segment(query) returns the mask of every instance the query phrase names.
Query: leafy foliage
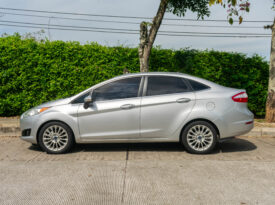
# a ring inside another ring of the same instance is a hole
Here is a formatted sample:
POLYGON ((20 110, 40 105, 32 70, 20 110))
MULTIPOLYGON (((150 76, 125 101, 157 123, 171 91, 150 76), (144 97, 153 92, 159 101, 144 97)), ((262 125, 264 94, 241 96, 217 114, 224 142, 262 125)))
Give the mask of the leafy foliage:
POLYGON ((198 18, 203 18, 204 15, 209 16, 210 13, 208 5, 209 4, 209 0, 169 0, 167 9, 169 13, 170 12, 171 12, 176 15, 180 16, 184 16, 188 9, 189 10, 193 12, 197 13, 198 18))
POLYGON ((234 23, 233 16, 234 16, 238 17, 238 21, 240 25, 243 21, 243 17, 242 17, 245 13, 250 11, 250 0, 209 0, 209 5, 218 4, 219 4, 225 8, 227 8, 228 18, 228 20, 231 25, 234 23))
MULTIPOLYGON (((77 42, 47 41, 38 42, 33 39, 22 39, 19 35, 0 37, 0 116, 12 116, 21 114, 28 109, 47 101, 70 96, 76 94, 85 89, 95 84, 118 75, 122 74, 124 69, 126 69, 133 73, 139 71, 139 61, 137 48, 113 47, 106 47, 93 43, 81 45, 77 42)), ((226 86, 246 89, 249 95, 249 107, 256 115, 264 115, 265 103, 267 93, 268 73, 268 64, 260 56, 247 57, 243 54, 212 51, 200 51, 187 49, 179 50, 173 50, 153 48, 150 60, 150 71, 160 71, 179 72, 186 73, 207 79, 226 86)))
POLYGON ((209 16, 210 14, 209 5, 211 6, 215 4, 219 4, 223 7, 227 9, 228 17, 228 21, 231 25, 234 22, 233 17, 234 16, 238 17, 239 24, 243 23, 243 16, 245 12, 249 12, 250 8, 250 5, 249 0, 169 0, 168 4, 167 11, 172 13, 178 16, 185 16, 185 13, 189 10, 192 12, 197 13, 198 18, 202 18, 202 20, 204 16, 209 16))

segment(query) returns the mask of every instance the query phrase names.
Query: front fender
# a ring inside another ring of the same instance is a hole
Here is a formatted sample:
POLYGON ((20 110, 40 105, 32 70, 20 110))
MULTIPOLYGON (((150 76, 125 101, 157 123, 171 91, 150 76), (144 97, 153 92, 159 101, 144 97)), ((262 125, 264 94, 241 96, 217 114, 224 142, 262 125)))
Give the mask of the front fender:
POLYGON ((77 142, 79 142, 80 138, 78 125, 77 118, 77 113, 79 105, 80 104, 65 104, 67 105, 62 105, 53 107, 43 113, 40 114, 38 119, 34 126, 33 125, 34 132, 37 137, 39 131, 44 124, 51 121, 59 121, 64 123, 68 125, 72 130, 74 134, 75 140, 77 142))

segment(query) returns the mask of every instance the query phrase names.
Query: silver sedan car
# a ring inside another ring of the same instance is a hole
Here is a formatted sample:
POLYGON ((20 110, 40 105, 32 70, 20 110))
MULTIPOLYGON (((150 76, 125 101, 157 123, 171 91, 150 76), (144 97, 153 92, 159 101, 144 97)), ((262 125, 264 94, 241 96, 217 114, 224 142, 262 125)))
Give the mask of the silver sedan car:
POLYGON ((137 74, 128 74, 116 77, 93 86, 75 96, 46 103, 33 108, 22 114, 20 121, 22 135, 21 139, 40 146, 46 153, 57 154, 64 153, 70 150, 75 143, 94 143, 151 142, 181 142, 189 153, 203 154, 211 152, 219 141, 223 140, 249 132, 253 127, 253 114, 247 107, 248 97, 245 90, 225 87, 197 77, 179 73, 139 73, 137 74))

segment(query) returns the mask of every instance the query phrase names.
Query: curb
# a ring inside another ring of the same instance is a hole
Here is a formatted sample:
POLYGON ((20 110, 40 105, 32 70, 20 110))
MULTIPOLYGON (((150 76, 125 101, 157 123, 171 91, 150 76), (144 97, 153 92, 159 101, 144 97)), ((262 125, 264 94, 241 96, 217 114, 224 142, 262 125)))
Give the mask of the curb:
POLYGON ((21 135, 19 119, 0 119, 0 136, 6 136, 4 137, 10 136, 14 137, 15 136, 19 136, 21 135))
POLYGON ((19 127, 0 127, 0 137, 5 136, 5 137, 10 136, 21 136, 21 132, 19 127))
POLYGON ((254 127, 250 132, 243 135, 241 136, 247 136, 262 137, 275 137, 275 128, 267 127, 254 127))

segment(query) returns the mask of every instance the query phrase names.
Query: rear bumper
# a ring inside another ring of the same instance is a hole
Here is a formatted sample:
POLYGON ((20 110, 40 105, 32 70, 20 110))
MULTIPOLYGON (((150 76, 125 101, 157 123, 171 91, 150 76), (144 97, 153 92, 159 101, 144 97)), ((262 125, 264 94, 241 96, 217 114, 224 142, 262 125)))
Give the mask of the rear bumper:
POLYGON ((236 122, 234 122, 231 126, 232 132, 232 136, 239 136, 245 134, 249 132, 253 129, 254 125, 254 120, 252 119, 250 119, 248 120, 236 122), (250 124, 247 124, 248 123, 250 124))
POLYGON ((249 132, 253 129, 254 125, 254 120, 253 118, 245 120, 239 121, 238 121, 230 123, 226 123, 226 129, 223 130, 225 131, 221 133, 220 140, 225 139, 229 137, 236 136, 240 136, 245 134, 249 132))
POLYGON ((254 114, 247 108, 247 104, 245 103, 233 103, 232 108, 228 107, 228 110, 222 114, 218 120, 217 119, 217 124, 221 126, 220 135, 220 139, 233 136, 238 136, 243 135, 249 132, 253 129, 254 125, 254 114))

